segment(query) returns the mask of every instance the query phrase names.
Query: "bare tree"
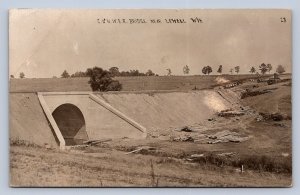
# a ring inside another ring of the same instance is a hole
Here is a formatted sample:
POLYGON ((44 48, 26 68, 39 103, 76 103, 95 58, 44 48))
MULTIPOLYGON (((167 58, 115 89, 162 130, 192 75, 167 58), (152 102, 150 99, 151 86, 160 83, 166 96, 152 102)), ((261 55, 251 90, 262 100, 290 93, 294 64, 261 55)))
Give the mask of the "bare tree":
POLYGON ((183 73, 185 74, 189 74, 190 69, 189 69, 188 65, 185 65, 183 68, 183 73))
POLYGON ((217 71, 219 74, 222 74, 222 65, 219 65, 219 67, 217 71))
POLYGON ((271 64, 267 64, 267 68, 270 75, 270 71, 272 70, 272 65, 271 64))
POLYGON ((257 71, 256 70, 255 67, 252 66, 249 72, 253 74, 257 71))
POLYGON ((22 71, 19 75, 19 76, 21 79, 25 78, 25 75, 22 71))
POLYGON ((259 67, 259 69, 263 75, 268 71, 268 68, 266 64, 264 63, 262 63, 259 67))
POLYGON ((171 76, 172 72, 170 68, 166 69, 168 72, 167 71, 167 76, 171 76))
POLYGON ((237 67, 234 67, 236 73, 238 74, 240 70, 240 66, 235 66, 237 67))

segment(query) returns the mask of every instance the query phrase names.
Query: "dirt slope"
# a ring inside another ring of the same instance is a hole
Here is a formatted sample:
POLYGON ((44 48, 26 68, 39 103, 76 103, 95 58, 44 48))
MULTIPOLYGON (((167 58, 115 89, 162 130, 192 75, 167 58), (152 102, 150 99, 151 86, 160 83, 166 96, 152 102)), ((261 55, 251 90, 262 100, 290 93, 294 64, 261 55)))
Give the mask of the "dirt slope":
POLYGON ((242 103, 253 108, 259 112, 268 113, 278 113, 285 114, 289 116, 291 116, 291 110, 292 112, 291 105, 292 107, 291 100, 291 86, 288 85, 288 82, 283 82, 285 83, 280 83, 272 85, 268 85, 257 88, 261 91, 265 90, 269 92, 267 93, 251 97, 248 97, 242 100, 242 103))

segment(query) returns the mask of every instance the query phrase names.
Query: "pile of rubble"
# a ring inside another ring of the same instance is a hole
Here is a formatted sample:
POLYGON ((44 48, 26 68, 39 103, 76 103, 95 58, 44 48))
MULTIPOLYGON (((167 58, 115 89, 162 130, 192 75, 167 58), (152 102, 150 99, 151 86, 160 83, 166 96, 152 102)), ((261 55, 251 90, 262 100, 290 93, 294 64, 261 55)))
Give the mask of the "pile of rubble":
POLYGON ((241 134, 234 131, 227 130, 223 130, 213 134, 205 133, 194 132, 190 133, 177 133, 173 136, 170 136, 170 140, 172 141, 179 142, 195 142, 205 144, 210 144, 223 143, 232 142, 236 143, 243 142, 249 139, 250 137, 245 135, 241 135, 241 134))
POLYGON ((223 117, 230 117, 241 116, 245 114, 245 112, 243 111, 234 111, 231 109, 227 109, 229 110, 225 110, 218 112, 218 116, 223 117))
POLYGON ((242 91, 241 98, 242 99, 249 97, 255 96, 267 93, 271 93, 270 92, 269 90, 265 90, 259 91, 260 90, 253 91, 249 90, 245 90, 243 93, 242 91))
POLYGON ((249 139, 249 137, 247 136, 243 136, 236 132, 231 131, 227 130, 223 130, 225 131, 218 132, 212 135, 208 135, 208 139, 207 143, 209 144, 224 143, 229 142, 233 142, 237 143, 245 141, 249 139))
POLYGON ((271 113, 273 114, 268 113, 264 113, 260 112, 259 115, 256 120, 259 121, 266 121, 270 120, 277 121, 287 120, 291 120, 291 116, 285 115, 287 114, 275 113, 271 113))

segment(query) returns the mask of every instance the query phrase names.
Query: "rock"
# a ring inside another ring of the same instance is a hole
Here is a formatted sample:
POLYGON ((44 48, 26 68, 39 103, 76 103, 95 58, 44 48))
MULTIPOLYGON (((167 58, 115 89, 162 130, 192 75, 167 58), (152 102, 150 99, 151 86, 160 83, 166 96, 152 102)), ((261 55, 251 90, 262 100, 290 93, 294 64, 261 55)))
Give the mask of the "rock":
POLYGON ((228 152, 226 153, 221 153, 217 154, 218 156, 231 157, 237 154, 234 152, 228 152))
POLYGON ((209 144, 223 143, 230 142, 238 143, 241 142, 248 140, 250 138, 247 136, 241 136, 239 133, 227 130, 222 131, 218 132, 213 135, 208 135, 209 140, 206 142, 209 144))
POLYGON ((191 158, 195 158, 204 157, 204 154, 193 154, 192 153, 191 158))
POLYGON ((281 155, 284 157, 288 157, 289 155, 289 153, 282 153, 281 155))
POLYGON ((273 125, 273 126, 284 127, 286 127, 286 125, 282 123, 276 123, 274 124, 273 125))
POLYGON ((186 132, 190 132, 194 131, 190 128, 186 126, 182 128, 181 127, 180 131, 186 132))
POLYGON ((139 153, 145 153, 146 151, 146 153, 150 151, 156 151, 156 148, 155 147, 145 146, 141 146, 136 149, 132 151, 126 153, 126 154, 139 153))
POLYGON ((44 145, 46 149, 51 149, 52 148, 51 145, 50 145, 47 143, 44 145))
POLYGON ((194 142, 194 139, 189 135, 184 135, 182 136, 181 136, 173 138, 173 141, 177 141, 188 142, 194 142))
POLYGON ((280 121, 284 120, 284 116, 282 114, 278 113, 271 114, 265 113, 261 113, 262 112, 258 113, 264 118, 262 119, 266 120, 280 121))
POLYGON ((198 162, 204 159, 205 157, 205 155, 203 154, 192 154, 190 157, 190 158, 185 159, 188 161, 195 162, 199 161, 198 162))
POLYGON ((256 120, 258 122, 263 120, 263 118, 261 117, 257 117, 256 120))
POLYGON ((274 113, 276 114, 271 114, 271 117, 273 121, 282 121, 284 117, 280 114, 278 113, 274 113))
POLYGON ((244 112, 236 111, 222 111, 218 113, 218 116, 223 117, 230 117, 241 116, 245 114, 244 112))

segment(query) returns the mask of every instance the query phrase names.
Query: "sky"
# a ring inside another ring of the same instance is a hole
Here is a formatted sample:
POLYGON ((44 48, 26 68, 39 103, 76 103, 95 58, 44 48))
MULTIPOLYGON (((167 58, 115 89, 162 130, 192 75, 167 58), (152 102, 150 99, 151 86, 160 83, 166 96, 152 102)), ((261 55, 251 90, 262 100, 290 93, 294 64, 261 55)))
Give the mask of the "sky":
POLYGON ((200 75, 203 67, 209 65, 215 74, 219 65, 223 65, 223 73, 228 75, 230 69, 236 66, 240 66, 240 74, 247 74, 252 66, 257 68, 261 63, 272 64, 273 72, 279 64, 283 65, 287 72, 291 72, 292 45, 291 34, 291 12, 287 10, 222 10, 206 9, 184 10, 146 10, 132 9, 106 10, 28 9, 14 9, 9 11, 9 73, 17 78, 20 72, 24 72, 26 77, 33 78, 60 76, 65 69, 71 74, 77 71, 84 71, 88 68, 96 66, 108 69, 114 66, 119 67, 120 71, 126 71, 136 69, 144 73, 149 69, 160 75, 166 75, 169 67, 174 75, 183 75, 183 66, 188 65, 190 69, 190 75, 200 75), (118 19, 127 23, 107 23, 107 20, 118 19), (130 19, 138 19, 147 23, 136 23, 130 24, 130 19), (166 23, 174 18, 177 22, 182 20, 186 23, 166 23), (194 23, 191 19, 198 17, 202 22, 194 23), (150 23, 151 19, 161 20, 161 23, 150 23), (106 19, 105 24, 102 19, 106 19))

